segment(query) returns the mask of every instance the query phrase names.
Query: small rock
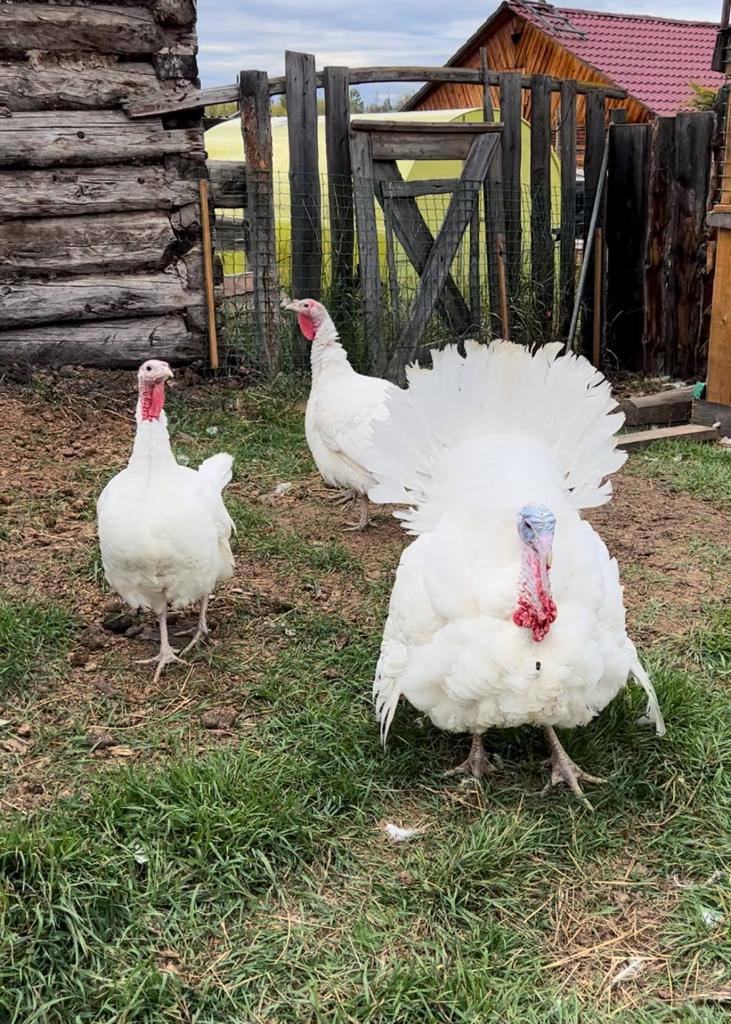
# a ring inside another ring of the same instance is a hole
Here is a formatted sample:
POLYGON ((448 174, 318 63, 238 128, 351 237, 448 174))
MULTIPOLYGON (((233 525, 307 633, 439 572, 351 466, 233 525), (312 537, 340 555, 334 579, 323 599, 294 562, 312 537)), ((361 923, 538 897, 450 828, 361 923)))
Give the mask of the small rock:
POLYGON ((72 448, 68 447, 60 449, 60 454, 65 458, 72 458, 77 457, 77 452, 72 448))
POLYGON ((108 631, 120 635, 126 633, 128 629, 135 624, 135 620, 131 614, 124 612, 117 611, 106 616, 102 623, 103 628, 108 631))
POLYGON ((103 634, 97 626, 92 626, 83 631, 78 638, 79 644, 88 651, 100 650, 105 646, 105 640, 103 634))
POLYGON ((201 723, 204 728, 208 730, 230 730, 239 716, 239 711, 235 708, 231 706, 222 706, 224 707, 212 708, 205 712, 201 717, 201 723))
POLYGON ((80 649, 71 652, 68 657, 69 664, 75 667, 83 666, 88 662, 90 655, 87 650, 80 649))
POLYGON ((115 743, 114 738, 110 732, 102 727, 92 727, 87 732, 85 738, 86 745, 94 749, 103 749, 113 747, 115 743))
POLYGON ((5 505, 3 506, 8 506, 12 503, 12 499, 10 495, 4 494, 0 494, 0 504, 5 505))
POLYGON ((397 877, 400 883, 405 886, 410 886, 414 884, 414 880, 408 871, 405 870, 398 873, 397 877))
POLYGON ((18 727, 16 731, 18 736, 22 738, 26 739, 32 736, 33 732, 32 726, 28 723, 23 723, 18 727))
POLYGON ((110 754, 115 757, 128 758, 134 757, 137 753, 132 749, 125 746, 112 746, 108 748, 110 754))
POLYGON ((6 752, 11 753, 24 753, 27 749, 27 744, 20 739, 10 738, 0 743, 0 748, 6 752))
POLYGON ((331 679, 336 679, 339 677, 339 673, 337 669, 333 667, 328 667, 324 669, 322 674, 324 678, 331 679))
POLYGON ((118 697, 121 693, 120 689, 113 684, 105 680, 99 680, 97 683, 97 689, 106 696, 111 697, 118 697))

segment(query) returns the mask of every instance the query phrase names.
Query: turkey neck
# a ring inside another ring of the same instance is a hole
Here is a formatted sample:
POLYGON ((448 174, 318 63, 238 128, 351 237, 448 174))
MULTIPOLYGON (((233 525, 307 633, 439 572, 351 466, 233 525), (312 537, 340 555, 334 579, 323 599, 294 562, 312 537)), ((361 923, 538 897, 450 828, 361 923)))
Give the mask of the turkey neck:
MULTIPOLYGON (((142 470, 147 469, 163 468, 175 462, 171 448, 164 409, 160 407, 157 419, 143 419, 145 406, 149 404, 149 396, 141 391, 136 410, 137 429, 129 465, 142 470)), ((164 390, 161 398, 164 403, 164 390)))
POLYGON ((334 325, 328 316, 319 328, 311 344, 311 359, 312 381, 313 387, 322 378, 345 373, 349 374, 354 372, 351 367, 334 325))

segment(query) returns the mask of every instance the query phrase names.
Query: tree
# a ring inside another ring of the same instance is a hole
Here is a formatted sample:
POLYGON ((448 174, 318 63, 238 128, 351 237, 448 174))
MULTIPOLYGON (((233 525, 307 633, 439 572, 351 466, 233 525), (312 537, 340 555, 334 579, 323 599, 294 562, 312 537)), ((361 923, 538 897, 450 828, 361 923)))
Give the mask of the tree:
POLYGON ((282 94, 273 101, 271 105, 271 116, 286 116, 287 110, 286 95, 282 94))
POLYGON ((232 116, 237 113, 238 107, 237 102, 215 104, 205 107, 204 113, 207 118, 224 118, 232 116))
POLYGON ((349 95, 350 97, 350 107, 352 113, 365 113, 365 105, 362 96, 357 88, 351 87, 349 95))
POLYGON ((695 82, 689 82, 692 93, 687 105, 691 109, 697 111, 708 111, 713 110, 716 100, 718 94, 716 90, 711 87, 707 87, 695 82))

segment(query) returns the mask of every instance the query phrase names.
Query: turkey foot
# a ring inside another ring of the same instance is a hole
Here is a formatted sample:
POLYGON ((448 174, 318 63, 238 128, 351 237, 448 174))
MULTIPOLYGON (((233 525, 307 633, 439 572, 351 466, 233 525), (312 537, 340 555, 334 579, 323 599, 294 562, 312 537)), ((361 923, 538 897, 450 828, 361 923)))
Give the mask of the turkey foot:
POLYGON ((357 522, 346 527, 346 531, 353 532, 363 531, 369 524, 369 503, 367 495, 361 494, 355 496, 354 503, 358 503, 360 510, 357 522))
POLYGON ((580 782, 595 784, 603 784, 608 780, 589 774, 574 763, 563 748, 553 727, 547 726, 544 730, 552 755, 549 763, 552 765, 551 781, 544 787, 543 794, 547 793, 552 787, 564 783, 574 793, 589 810, 593 810, 592 805, 581 790, 580 782))
POLYGON ((343 491, 339 491, 332 495, 328 495, 328 500, 335 505, 343 505, 356 501, 357 493, 352 489, 343 491))
POLYGON ((465 761, 454 768, 445 772, 445 776, 449 777, 463 774, 470 775, 479 780, 487 774, 496 770, 490 761, 483 745, 481 735, 476 733, 473 737, 469 754, 465 761))
POLYGON ((202 599, 198 624, 190 641, 180 653, 181 655, 185 655, 203 639, 209 637, 209 630, 207 625, 206 616, 209 598, 208 595, 202 599))
POLYGON ((158 663, 153 680, 153 685, 158 682, 166 666, 175 662, 186 664, 178 655, 178 652, 171 646, 169 642, 166 613, 158 617, 160 633, 160 649, 157 655, 148 659, 142 659, 136 662, 138 664, 143 664, 158 663))

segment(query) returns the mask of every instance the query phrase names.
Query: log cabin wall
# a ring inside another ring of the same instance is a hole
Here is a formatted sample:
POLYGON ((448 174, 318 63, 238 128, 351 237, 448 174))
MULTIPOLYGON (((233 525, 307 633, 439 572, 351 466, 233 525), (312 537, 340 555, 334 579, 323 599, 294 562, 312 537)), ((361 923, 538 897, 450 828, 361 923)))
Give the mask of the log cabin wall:
POLYGON ((205 337, 205 302, 202 279, 198 180, 206 174, 201 111, 129 121, 124 108, 129 103, 180 98, 198 86, 195 0, 42 3, 12 0, 0 4, 0 363, 24 362, 114 367, 134 365, 151 356, 181 363, 202 356, 205 337))
MULTIPOLYGON (((495 72, 518 71, 527 76, 545 74, 563 80, 612 85, 606 77, 566 49, 557 39, 551 37, 528 21, 514 14, 507 13, 494 22, 481 38, 476 39, 471 50, 459 58, 459 66, 480 68, 480 47, 486 47, 490 69, 495 72)), ((432 87, 408 109, 425 110, 476 108, 482 106, 482 86, 447 83, 432 87)), ((653 118, 647 107, 631 97, 622 100, 607 99, 607 109, 618 107, 625 109, 627 123, 641 123, 653 118)), ((580 163, 583 146, 585 115, 585 95, 578 94, 577 99, 577 123, 580 163)), ((530 121, 530 90, 522 90, 523 117, 530 121)), ((559 94, 555 91, 552 95, 552 118, 554 125, 558 116, 559 94)), ((493 87, 493 105, 499 107, 499 88, 493 87)))

